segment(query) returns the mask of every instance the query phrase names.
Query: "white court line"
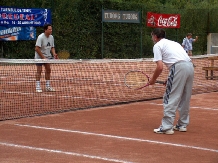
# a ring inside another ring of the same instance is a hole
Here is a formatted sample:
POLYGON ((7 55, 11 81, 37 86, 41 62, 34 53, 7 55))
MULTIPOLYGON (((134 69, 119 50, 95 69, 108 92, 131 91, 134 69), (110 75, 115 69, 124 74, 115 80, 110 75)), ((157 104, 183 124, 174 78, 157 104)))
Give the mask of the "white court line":
MULTIPOLYGON (((15 81, 11 82, 13 81, 5 82, 3 83, 13 84, 28 83, 34 83, 35 81, 36 80, 32 81, 27 81, 29 80, 24 81, 20 80, 22 81, 15 81)), ((107 85, 108 82, 115 82, 111 80, 106 80, 102 82, 92 82, 91 85, 107 85)), ((123 84, 118 84, 112 83, 114 84, 110 83, 111 86, 124 86, 124 83, 123 85, 124 82, 118 82, 123 84)), ((81 83, 79 80, 73 83, 77 84, 75 83, 81 83)), ((54 82, 56 80, 50 80, 54 82)), ((68 86, 67 88, 69 88, 68 86)))
MULTIPOLYGON (((113 84, 111 84, 109 85, 116 86, 123 86, 123 84, 124 82, 116 80, 104 80, 98 79, 102 81, 103 82, 92 82, 93 85, 106 85, 108 81, 109 82, 117 82, 113 84), (120 84, 115 84, 117 83, 122 83, 120 84)), ((12 81, 6 82, 11 84, 26 83, 31 83, 35 81, 35 79, 31 79, 29 78, 33 76, 25 76, 25 78, 16 78, 16 80, 21 80, 19 81, 12 81)), ((69 80, 73 82, 80 83, 82 81, 94 81, 97 79, 91 78, 75 78, 71 77, 73 78, 63 78, 68 81, 69 80)), ((54 78, 53 76, 54 79, 51 80, 51 82, 60 81, 56 79, 55 80, 55 76, 54 78)), ((3 78, 10 78, 8 77, 0 77, 3 78)), ((60 78, 59 76, 58 78, 60 78)))
POLYGON ((213 110, 218 111, 218 108, 209 108, 197 107, 192 107, 190 108, 196 109, 209 110, 213 110))
MULTIPOLYGON (((218 108, 207 108, 201 107, 195 106, 197 107, 191 107, 189 108, 196 109, 209 110, 213 110, 218 111, 218 108)), ((148 104, 154 105, 163 106, 163 104, 153 103, 145 103, 148 104)))
POLYGON ((56 131, 72 133, 74 133, 86 135, 98 136, 110 138, 125 140, 135 141, 140 142, 146 142, 156 144, 160 144, 164 145, 180 147, 185 148, 189 148, 199 150, 214 152, 218 153, 218 149, 213 149, 201 147, 196 146, 192 146, 180 144, 170 143, 158 141, 149 140, 136 138, 131 138, 127 137, 119 136, 112 135, 102 134, 87 132, 72 130, 63 129, 47 127, 37 126, 29 125, 15 124, 15 125, 23 127, 26 127, 40 129, 56 131))
POLYGON ((88 158, 101 160, 114 162, 121 163, 132 163, 130 162, 129 162, 121 160, 115 159, 111 159, 103 157, 96 156, 84 154, 72 152, 67 152, 59 150, 55 150, 43 148, 32 147, 30 146, 19 145, 15 144, 7 143, 0 142, 0 145, 12 147, 27 149, 38 151, 43 151, 53 153, 63 154, 76 156, 80 157, 84 157, 88 158))
MULTIPOLYGON (((78 96, 59 96, 57 97, 65 98, 80 99, 96 100, 104 101, 119 102, 120 102, 119 100, 115 100, 114 98, 114 100, 95 98, 90 98, 78 96)), ((37 93, 31 93, 20 92, 16 92, 6 91, 2 90, 3 93, 14 94, 29 95, 34 95, 37 93)), ((195 107, 189 107, 195 109, 209 110, 213 110, 218 111, 218 108, 211 108, 195 107)), ((48 94, 38 93, 37 94, 41 96, 49 97, 53 97, 57 95, 48 94)), ((157 105, 161 106, 164 104, 152 103, 147 103, 146 101, 146 104, 157 105)))
MULTIPOLYGON (((15 92, 2 90, 1 92, 10 94, 14 94, 27 95, 35 95, 35 94, 39 95, 43 97, 43 96, 48 97, 53 97, 58 95, 47 94, 39 93, 31 93, 19 92, 15 92)), ((120 102, 119 100, 114 100, 116 99, 112 100, 107 99, 95 98, 90 98, 78 96, 59 96, 57 97, 65 98, 80 99, 96 100, 105 101, 120 102)))

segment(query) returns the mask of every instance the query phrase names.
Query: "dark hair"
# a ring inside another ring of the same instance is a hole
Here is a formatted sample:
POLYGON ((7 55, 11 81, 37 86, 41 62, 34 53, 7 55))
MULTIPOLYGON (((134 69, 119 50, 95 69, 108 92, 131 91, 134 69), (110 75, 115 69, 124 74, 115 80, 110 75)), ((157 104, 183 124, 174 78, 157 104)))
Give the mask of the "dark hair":
POLYGON ((45 24, 43 27, 44 31, 48 29, 48 26, 53 26, 50 24, 45 24))
POLYGON ((151 34, 154 35, 158 36, 156 37, 159 38, 165 38, 166 37, 166 33, 164 29, 160 28, 155 28, 152 32, 151 34))
POLYGON ((185 36, 192 36, 192 33, 189 33, 185 36))

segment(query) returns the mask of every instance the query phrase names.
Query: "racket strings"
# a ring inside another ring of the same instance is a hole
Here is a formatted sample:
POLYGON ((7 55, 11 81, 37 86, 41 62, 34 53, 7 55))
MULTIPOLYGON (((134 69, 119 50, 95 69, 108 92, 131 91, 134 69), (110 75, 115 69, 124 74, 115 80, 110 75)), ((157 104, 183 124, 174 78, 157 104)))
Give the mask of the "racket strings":
POLYGON ((125 84, 129 87, 135 89, 143 87, 148 83, 148 77, 144 74, 140 72, 130 72, 126 74, 125 79, 125 84))

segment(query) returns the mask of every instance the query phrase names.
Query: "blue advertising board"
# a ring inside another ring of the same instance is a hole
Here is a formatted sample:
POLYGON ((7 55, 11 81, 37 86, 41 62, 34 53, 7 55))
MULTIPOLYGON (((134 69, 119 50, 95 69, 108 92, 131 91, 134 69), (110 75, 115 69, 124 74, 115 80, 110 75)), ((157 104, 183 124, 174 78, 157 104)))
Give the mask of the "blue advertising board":
POLYGON ((0 6, 0 26, 16 26, 14 27, 21 26, 42 26, 45 24, 50 23, 51 25, 51 12, 49 9, 31 8, 20 8, 8 7, 4 7, 0 6))
POLYGON ((9 41, 26 40, 36 40, 36 28, 34 27, 12 27, 0 26, 0 41, 9 41))

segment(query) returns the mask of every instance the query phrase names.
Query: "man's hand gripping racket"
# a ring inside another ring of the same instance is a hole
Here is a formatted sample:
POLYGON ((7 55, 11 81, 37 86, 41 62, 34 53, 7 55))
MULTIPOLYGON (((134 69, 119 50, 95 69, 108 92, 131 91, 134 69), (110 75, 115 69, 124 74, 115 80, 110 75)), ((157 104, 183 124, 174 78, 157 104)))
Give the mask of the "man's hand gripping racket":
MULTIPOLYGON (((128 88, 137 90, 140 89, 144 88, 148 86, 149 86, 149 79, 150 79, 148 75, 141 71, 137 70, 132 70, 134 71, 130 71, 125 74, 125 84, 128 88)), ((157 81, 154 83, 157 83, 165 85, 167 83, 163 81, 157 81)))

